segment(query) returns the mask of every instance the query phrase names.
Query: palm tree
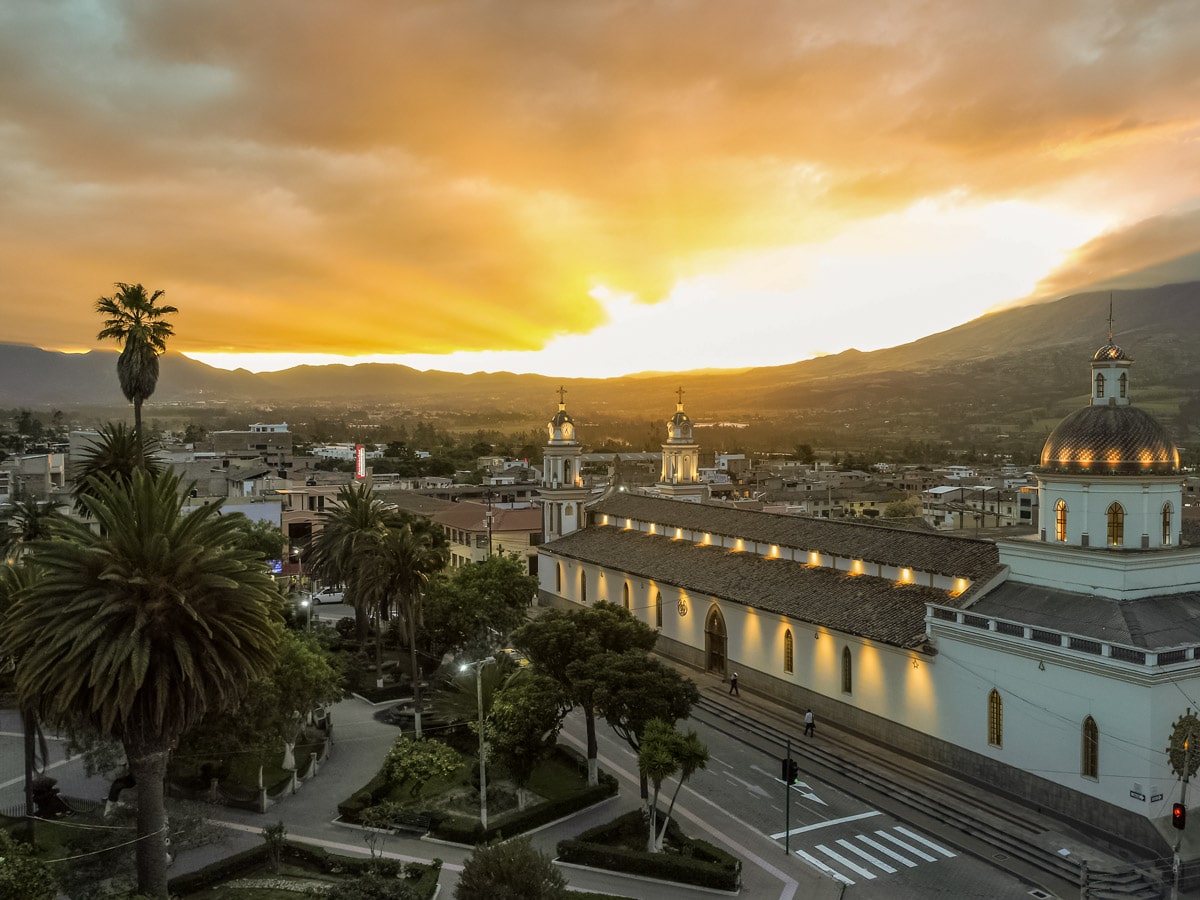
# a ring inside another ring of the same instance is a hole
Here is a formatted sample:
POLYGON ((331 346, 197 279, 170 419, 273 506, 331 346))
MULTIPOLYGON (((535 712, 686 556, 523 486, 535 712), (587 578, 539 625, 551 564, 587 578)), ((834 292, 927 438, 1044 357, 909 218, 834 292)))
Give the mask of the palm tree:
POLYGON ((448 550, 445 539, 428 520, 410 520, 399 523, 393 523, 363 555, 360 569, 380 616, 380 636, 377 642, 377 660, 380 655, 378 648, 382 637, 382 621, 385 614, 390 612, 395 601, 404 626, 410 659, 410 675, 413 687, 414 726, 417 737, 422 735, 421 716, 420 673, 417 661, 416 638, 423 592, 430 578, 446 566, 448 550))
POLYGON ((361 643, 366 641, 369 612, 373 598, 369 581, 365 578, 362 563, 366 554, 378 546, 390 525, 399 524, 397 514, 383 503, 366 483, 342 486, 331 509, 320 512, 323 527, 314 539, 309 569, 325 584, 345 584, 344 600, 355 608, 358 638, 361 643))
POLYGON ((276 651, 276 623, 282 619, 281 599, 263 562, 241 547, 235 527, 214 504, 183 514, 178 478, 135 471, 128 482, 99 474, 84 505, 100 529, 63 517, 50 524, 50 536, 31 544, 40 577, 28 590, 21 591, 8 615, 0 651, 20 657, 15 681, 19 700, 31 704, 43 720, 59 725, 86 722, 101 735, 121 741, 137 786, 137 864, 139 893, 166 899, 166 822, 163 785, 168 754, 180 735, 208 712, 233 708, 252 680, 269 674, 276 651))
POLYGON ((135 470, 142 469, 154 477, 162 474, 166 469, 153 455, 159 448, 158 441, 143 438, 138 431, 132 431, 123 423, 110 423, 99 427, 96 438, 83 449, 78 462, 72 463, 71 472, 75 498, 74 510, 82 515, 87 512, 82 498, 92 495, 98 476, 102 475, 121 481, 129 482, 135 470))
POLYGON ((156 305, 165 292, 159 289, 149 296, 142 285, 116 282, 117 291, 112 297, 101 297, 96 302, 96 311, 106 318, 97 339, 114 339, 122 349, 116 365, 122 392, 134 405, 134 431, 142 435, 141 411, 143 402, 153 394, 159 375, 159 356, 166 351, 166 339, 173 335, 173 326, 162 317, 179 312, 171 305, 156 305))

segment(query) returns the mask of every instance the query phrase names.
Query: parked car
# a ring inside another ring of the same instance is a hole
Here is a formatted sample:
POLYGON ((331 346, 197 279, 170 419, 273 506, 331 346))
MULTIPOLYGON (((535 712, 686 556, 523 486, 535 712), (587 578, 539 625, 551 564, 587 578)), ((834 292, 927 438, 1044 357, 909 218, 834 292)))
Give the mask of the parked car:
POLYGON ((339 604, 343 602, 343 587, 331 585, 323 588, 313 596, 313 600, 315 604, 335 603, 339 604))

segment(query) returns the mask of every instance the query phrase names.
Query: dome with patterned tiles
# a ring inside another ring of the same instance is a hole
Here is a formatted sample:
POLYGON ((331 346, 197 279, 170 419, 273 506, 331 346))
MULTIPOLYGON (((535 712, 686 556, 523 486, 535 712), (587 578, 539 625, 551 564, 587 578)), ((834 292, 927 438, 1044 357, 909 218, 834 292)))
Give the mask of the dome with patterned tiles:
POLYGON ((1132 406, 1087 406, 1069 415, 1050 434, 1041 452, 1040 467, 1049 472, 1105 475, 1150 474, 1162 475, 1175 474, 1179 472, 1179 452, 1165 429, 1151 414, 1132 406))
POLYGON ((1114 344, 1110 338, 1107 344, 1096 351, 1093 357, 1093 361, 1101 361, 1124 360, 1133 361, 1122 348, 1114 344))

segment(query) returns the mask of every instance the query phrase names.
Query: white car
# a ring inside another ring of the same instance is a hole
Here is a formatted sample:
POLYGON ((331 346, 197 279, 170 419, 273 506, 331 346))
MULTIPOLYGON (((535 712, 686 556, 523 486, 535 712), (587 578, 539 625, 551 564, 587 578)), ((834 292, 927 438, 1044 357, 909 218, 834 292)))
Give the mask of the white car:
POLYGON ((343 591, 341 587, 331 585, 323 588, 312 597, 315 604, 334 603, 339 604, 343 602, 343 591))

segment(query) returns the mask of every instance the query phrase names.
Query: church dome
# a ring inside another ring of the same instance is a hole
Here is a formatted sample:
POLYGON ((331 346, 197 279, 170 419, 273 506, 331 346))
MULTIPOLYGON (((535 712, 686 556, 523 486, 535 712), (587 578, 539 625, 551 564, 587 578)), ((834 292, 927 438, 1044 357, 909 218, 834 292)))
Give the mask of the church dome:
MULTIPOLYGON (((1040 465, 1043 471, 1055 473, 1086 473, 1098 475, 1176 474, 1179 470, 1179 452, 1167 432, 1151 414, 1130 405, 1086 406, 1067 417, 1051 432, 1041 452, 1040 465)), ((1101 352, 1114 351, 1123 355, 1123 351, 1111 343, 1097 352, 1096 359, 1119 357, 1100 357, 1101 352)))
POLYGON ((1093 361, 1114 361, 1121 360, 1132 361, 1121 347, 1114 344, 1110 339, 1108 343, 1096 351, 1093 357, 1093 361))

